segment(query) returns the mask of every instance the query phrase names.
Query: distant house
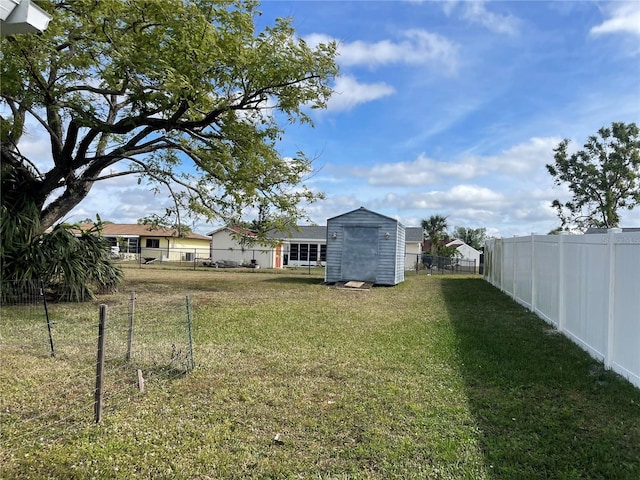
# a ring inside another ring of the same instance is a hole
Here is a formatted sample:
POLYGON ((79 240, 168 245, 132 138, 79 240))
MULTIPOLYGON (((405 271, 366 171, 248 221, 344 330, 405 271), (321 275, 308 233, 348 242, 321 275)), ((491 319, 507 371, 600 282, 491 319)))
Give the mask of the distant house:
MULTIPOLYGON (((476 269, 478 269, 480 265, 480 256, 482 252, 479 251, 467 244, 463 241, 458 239, 448 239, 440 241, 440 245, 448 247, 454 247, 458 253, 458 259, 464 262, 465 266, 472 266, 476 269)), ((431 243, 429 240, 425 240, 423 244, 423 251, 428 254, 431 250, 431 243)))
POLYGON ((293 266, 324 266, 326 251, 326 226, 297 226, 286 232, 278 231, 272 231, 268 236, 271 241, 266 244, 257 243, 255 234, 248 230, 237 227, 223 226, 209 233, 211 240, 211 260, 234 262, 238 264, 247 264, 256 263, 262 268, 281 268, 293 266))
POLYGON ((298 226, 287 232, 273 232, 270 237, 280 241, 281 246, 282 262, 281 267, 294 266, 324 266, 326 261, 326 242, 327 226, 298 226))
POLYGON ((329 283, 356 280, 382 285, 396 285, 404 280, 405 260, 405 227, 395 219, 380 214, 362 207, 327 220, 327 260, 324 280, 329 283))
POLYGON ((422 249, 424 237, 423 230, 421 227, 405 227, 405 270, 414 270, 416 266, 421 260, 422 249))
POLYGON ((481 252, 472 247, 461 240, 455 239, 446 244, 449 246, 455 246, 457 251, 460 255, 460 259, 468 261, 469 263, 473 262, 475 268, 478 268, 480 264, 480 258, 481 252))
POLYGON ((249 230, 234 226, 223 226, 209 233, 211 240, 210 249, 211 253, 210 257, 213 262, 217 262, 221 265, 233 266, 248 265, 254 264, 258 265, 262 268, 273 268, 276 264, 276 253, 272 247, 258 244, 256 240, 256 235, 249 230))
MULTIPOLYGON (((190 232, 180 236, 176 229, 160 228, 153 228, 149 225, 105 223, 102 230, 102 235, 109 243, 112 248, 112 252, 124 260, 137 260, 148 262, 157 260, 164 261, 195 261, 199 258, 208 258, 210 254, 210 237, 190 232)), ((93 228, 92 224, 82 225, 83 229, 93 228)))

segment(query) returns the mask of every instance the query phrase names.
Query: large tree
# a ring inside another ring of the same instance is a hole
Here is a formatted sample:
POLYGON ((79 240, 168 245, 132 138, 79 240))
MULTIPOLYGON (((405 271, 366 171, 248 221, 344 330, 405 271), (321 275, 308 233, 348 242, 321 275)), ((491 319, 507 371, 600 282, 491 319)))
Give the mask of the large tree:
POLYGON ((569 140, 565 139, 554 149, 554 163, 545 165, 558 186, 566 184, 572 195, 572 199, 564 203, 556 199, 551 204, 557 211, 562 224, 561 229, 573 227, 584 230, 590 227, 609 228, 619 227, 621 209, 631 210, 640 203, 640 145, 639 130, 635 123, 613 122, 610 128, 601 128, 597 134, 589 137, 582 150, 569 154, 569 140))
POLYGON ((478 250, 482 250, 484 246, 486 238, 486 228, 477 228, 475 229, 456 226, 453 232, 453 237, 463 241, 468 245, 478 250))
POLYGON ((276 19, 273 24, 258 32, 254 21, 260 14, 256 1, 170 0, 39 0, 38 4, 54 16, 43 35, 19 35, 2 38, 0 53, 0 130, 2 171, 9 167, 17 185, 27 190, 38 213, 41 230, 54 225, 84 199, 96 182, 124 175, 136 175, 156 186, 166 186, 175 202, 173 216, 183 208, 210 218, 237 219, 249 209, 268 204, 272 216, 263 223, 266 231, 277 219, 301 216, 300 202, 314 200, 318 195, 300 183, 311 170, 311 161, 301 152, 289 159, 279 155, 278 144, 288 123, 310 123, 309 108, 324 108, 331 93, 330 82, 337 73, 335 44, 311 46, 296 36, 288 19, 276 19), (28 141, 43 138, 50 144, 50 158, 26 154, 28 141))

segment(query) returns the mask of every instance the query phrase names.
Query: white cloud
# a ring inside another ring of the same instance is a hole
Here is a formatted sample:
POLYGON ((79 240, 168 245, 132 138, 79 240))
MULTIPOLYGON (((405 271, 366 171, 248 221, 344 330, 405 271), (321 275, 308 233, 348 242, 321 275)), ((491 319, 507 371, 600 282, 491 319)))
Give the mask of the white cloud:
POLYGON ((640 36, 640 3, 636 2, 614 2, 609 9, 609 17, 600 24, 591 28, 590 33, 596 35, 618 33, 630 33, 640 36))
POLYGON ((554 137, 543 137, 545 138, 533 137, 526 142, 514 146, 502 152, 497 156, 489 157, 486 162, 487 171, 498 172, 521 175, 530 173, 545 165, 553 160, 553 148, 557 146, 561 139, 554 137))
POLYGON ((386 97, 395 93, 395 89, 383 82, 366 84, 359 83, 356 79, 350 76, 341 76, 336 79, 335 84, 333 88, 334 92, 328 102, 327 110, 332 111, 342 111, 349 110, 357 105, 386 97))
POLYGON ((462 163, 437 161, 429 158, 424 154, 420 154, 416 160, 409 162, 399 162, 376 165, 371 168, 355 170, 356 176, 366 176, 370 185, 395 185, 414 186, 438 183, 444 176, 454 177, 458 179, 470 179, 478 174, 475 162, 462 163))
POLYGON ((111 221, 117 223, 135 223, 138 219, 153 213, 162 214, 166 208, 172 206, 172 201, 168 193, 162 193, 155 195, 144 182, 139 186, 135 175, 127 175, 106 180, 95 183, 86 198, 65 217, 67 221, 77 221, 87 218, 95 218, 96 212, 100 215, 103 221, 111 221))
POLYGON ((486 6, 486 2, 482 0, 466 1, 462 2, 457 0, 446 0, 442 2, 444 13, 450 16, 455 10, 459 11, 462 18, 470 23, 480 24, 491 31, 502 34, 514 35, 518 33, 519 19, 511 15, 502 15, 489 11, 486 6), (456 8, 460 5, 460 9, 456 8))
POLYGON ((501 15, 488 11, 484 1, 471 1, 464 3, 464 9, 462 15, 464 19, 472 23, 477 23, 494 32, 503 34, 514 35, 518 33, 518 19, 511 15, 501 15))
POLYGON ((509 148, 494 156, 466 156, 456 160, 446 161, 434 160, 421 153, 414 161, 379 164, 366 169, 355 169, 352 174, 361 177, 366 177, 371 185, 382 185, 413 186, 433 184, 449 180, 460 180, 467 181, 478 177, 494 174, 503 176, 520 177, 544 170, 544 165, 553 160, 553 148, 560 142, 560 138, 550 137, 534 137, 525 142, 509 148))
POLYGON ((18 142, 18 148, 21 154, 32 162, 41 173, 45 173, 52 167, 51 142, 49 137, 40 124, 35 122, 31 117, 27 117, 25 128, 25 132, 18 142))
POLYGON ((336 39, 328 35, 319 33, 313 33, 303 37, 303 39, 307 44, 310 48, 316 48, 320 44, 327 44, 333 41, 337 41, 336 39))
POLYGON ((447 190, 439 190, 416 192, 412 192, 402 195, 387 194, 384 198, 377 201, 375 206, 384 207, 394 207, 401 210, 410 210, 414 209, 425 210, 443 210, 450 211, 459 208, 468 208, 492 210, 496 210, 505 202, 505 198, 502 194, 485 187, 474 185, 462 184, 454 186, 447 190))
POLYGON ((504 200, 504 195, 488 188, 472 185, 457 185, 450 189, 446 194, 446 200, 455 204, 471 204, 476 208, 495 208, 501 204, 504 200))
MULTIPOLYGON (((439 67, 444 74, 454 74, 457 69, 458 46, 443 36, 420 29, 410 29, 402 32, 400 41, 384 40, 372 43, 359 40, 352 42, 339 42, 337 62, 344 66, 366 66, 370 68, 395 64, 418 65, 430 65, 439 67)), ((313 34, 303 38, 311 46, 335 40, 328 36, 321 34, 313 34)))

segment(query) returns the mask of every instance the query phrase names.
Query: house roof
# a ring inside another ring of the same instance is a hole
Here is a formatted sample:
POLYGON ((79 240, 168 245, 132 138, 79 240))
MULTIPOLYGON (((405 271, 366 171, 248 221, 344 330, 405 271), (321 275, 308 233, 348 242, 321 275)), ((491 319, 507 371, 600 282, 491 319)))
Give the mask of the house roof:
POLYGON ((252 237, 258 237, 255 233, 250 230, 241 227, 235 226, 223 226, 207 234, 210 236, 212 236, 222 231, 227 230, 240 235, 252 237))
POLYGON ((420 227, 405 227, 405 242, 423 242, 423 229, 420 227))
MULTIPOLYGON (((154 228, 148 225, 140 224, 128 224, 106 223, 102 225, 102 236, 127 236, 131 237, 135 236, 142 237, 179 237, 178 233, 176 229, 164 228, 154 228)), ((182 238, 205 240, 210 240, 210 237, 190 232, 184 234, 182 238)), ((84 229, 93 228, 93 223, 80 226, 84 229)))
POLYGON ((326 239, 327 231, 327 226, 322 226, 313 225, 311 226, 298 226, 288 231, 284 232, 280 231, 281 232, 276 231, 270 232, 270 237, 276 239, 288 240, 292 239, 307 240, 320 240, 326 239))
MULTIPOLYGON (((459 239, 453 238, 449 238, 447 239, 443 239, 439 240, 438 244, 442 246, 453 247, 457 248, 461 246, 465 245, 474 250, 478 251, 480 253, 479 251, 465 243, 465 242, 459 239)), ((430 240, 426 239, 423 243, 423 250, 427 252, 431 250, 431 244, 430 240)))
MULTIPOLYGON (((425 239, 423 243, 423 249, 426 251, 430 251, 431 247, 431 242, 429 239, 425 239)), ((452 239, 441 239, 437 242, 439 246, 447 246, 451 240, 452 239)))

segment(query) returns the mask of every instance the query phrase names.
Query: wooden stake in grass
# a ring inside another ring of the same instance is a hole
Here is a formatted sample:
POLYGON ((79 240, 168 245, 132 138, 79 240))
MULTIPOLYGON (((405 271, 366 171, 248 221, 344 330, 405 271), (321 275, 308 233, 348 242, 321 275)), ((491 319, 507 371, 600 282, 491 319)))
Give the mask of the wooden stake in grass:
POLYGON ((138 369, 137 372, 137 376, 138 388, 141 393, 144 393, 145 391, 144 380, 142 372, 142 370, 138 369))

